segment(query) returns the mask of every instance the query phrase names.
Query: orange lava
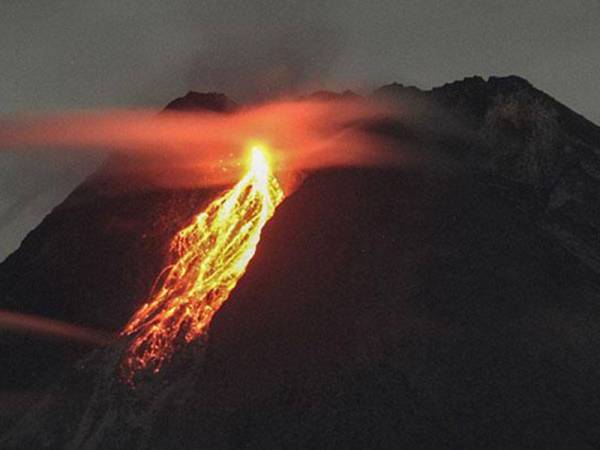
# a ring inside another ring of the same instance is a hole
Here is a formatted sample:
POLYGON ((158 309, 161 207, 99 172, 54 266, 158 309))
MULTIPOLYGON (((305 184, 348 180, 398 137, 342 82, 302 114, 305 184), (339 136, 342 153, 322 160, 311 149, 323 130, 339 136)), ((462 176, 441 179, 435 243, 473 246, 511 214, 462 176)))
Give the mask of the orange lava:
POLYGON ((267 157, 260 147, 253 147, 250 168, 240 181, 231 189, 215 200, 186 227, 175 236, 170 247, 172 264, 165 269, 162 281, 146 304, 137 311, 123 330, 122 335, 133 337, 121 364, 121 374, 124 380, 131 384, 137 371, 144 370, 158 372, 179 347, 205 335, 215 313, 227 299, 246 269, 255 252, 262 229, 284 197, 284 192, 273 174, 267 157))

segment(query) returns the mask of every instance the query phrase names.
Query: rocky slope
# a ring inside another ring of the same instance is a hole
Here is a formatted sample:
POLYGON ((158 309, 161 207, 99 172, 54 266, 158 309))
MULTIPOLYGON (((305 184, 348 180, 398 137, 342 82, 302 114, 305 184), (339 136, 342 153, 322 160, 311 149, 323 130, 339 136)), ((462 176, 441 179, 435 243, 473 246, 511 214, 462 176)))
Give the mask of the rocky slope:
MULTIPOLYGON (((166 249, 173 235, 216 194, 217 190, 173 190, 159 189, 138 180, 135 188, 129 188, 130 174, 123 175, 122 167, 130 163, 126 156, 114 155, 105 164, 52 211, 25 239, 19 249, 0 264, 0 307, 107 330, 118 331, 144 298, 162 266, 166 249)), ((0 389, 28 388, 43 375, 51 379, 66 365, 89 350, 58 342, 44 342, 34 338, 6 334, 0 341, 2 364, 14 368, 0 379, 0 389)), ((235 106, 225 95, 189 93, 184 97, 174 100, 166 108, 177 110, 205 109, 227 112, 235 106)))
POLYGON ((600 196, 600 128, 532 86, 522 78, 513 76, 504 78, 491 77, 488 81, 475 77, 452 83, 427 91, 395 84, 378 89, 377 95, 402 101, 419 102, 429 105, 424 123, 430 123, 439 118, 439 110, 434 108, 438 115, 433 114, 431 105, 439 105, 445 119, 461 129, 461 137, 447 140, 448 130, 438 144, 450 151, 452 156, 470 165, 475 165, 491 175, 495 184, 505 184, 505 193, 510 195, 515 190, 512 201, 524 208, 536 210, 538 224, 594 270, 600 273, 600 196))
MULTIPOLYGON (((600 353, 600 300, 597 198, 599 129, 520 78, 465 79, 427 92, 392 84, 375 93, 401 105, 408 111, 399 122, 375 128, 424 153, 423 164, 393 169, 346 169, 315 172, 282 205, 265 229, 255 257, 232 296, 214 318, 209 339, 179 354, 168 369, 131 390, 119 382, 114 371, 124 342, 88 354, 56 382, 45 399, 0 438, 1 448, 596 448, 600 443, 600 353)), ((103 195, 99 186, 107 172, 92 177, 30 234, 19 250, 0 266, 0 305, 118 330, 137 305, 160 266, 168 238, 216 192, 140 190, 103 195)), ((14 363, 17 369, 33 363, 24 356, 14 363)), ((189 96, 176 104, 203 105, 189 96)), ((17 347, 27 355, 36 354, 30 347, 17 347)), ((77 355, 65 353, 64 364, 77 355)))

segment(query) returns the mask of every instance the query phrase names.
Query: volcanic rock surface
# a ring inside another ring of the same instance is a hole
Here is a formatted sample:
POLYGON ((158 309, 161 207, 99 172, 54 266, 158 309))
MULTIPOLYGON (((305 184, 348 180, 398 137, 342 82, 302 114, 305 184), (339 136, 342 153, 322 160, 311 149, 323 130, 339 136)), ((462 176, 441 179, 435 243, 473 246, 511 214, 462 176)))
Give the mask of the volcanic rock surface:
MULTIPOLYGON (((213 319, 208 340, 190 345, 161 374, 143 379, 133 391, 118 380, 115 370, 124 342, 83 355, 84 350, 12 336, 2 336, 4 389, 51 386, 45 399, 20 419, 10 418, 0 439, 1 448, 595 448, 600 445, 600 174, 600 129, 518 77, 482 79, 475 77, 426 91, 395 84, 381 88, 374 95, 402 106, 405 113, 398 122, 374 127, 374 132, 384 133, 423 156, 419 163, 392 169, 334 169, 315 172, 280 207, 265 228, 255 256, 233 294, 213 319)), ((166 246, 174 233, 217 194, 217 190, 104 189, 120 184, 109 176, 116 157, 59 205, 0 267, 0 306, 118 331, 144 298, 164 261, 166 246)), ((170 105, 221 105, 215 109, 228 110, 234 106, 222 96, 190 94, 170 105)))

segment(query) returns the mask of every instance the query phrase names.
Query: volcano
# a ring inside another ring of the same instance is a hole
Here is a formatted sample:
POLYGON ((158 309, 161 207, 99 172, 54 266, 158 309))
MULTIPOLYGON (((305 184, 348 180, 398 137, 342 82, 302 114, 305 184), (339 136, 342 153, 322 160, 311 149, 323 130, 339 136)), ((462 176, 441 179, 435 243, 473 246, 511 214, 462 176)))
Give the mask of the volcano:
MULTIPOLYGON (((253 257, 228 299, 213 316, 206 340, 194 340, 181 348, 159 372, 142 376, 133 388, 116 376, 130 341, 122 338, 107 347, 95 349, 7 334, 2 336, 3 392, 40 393, 34 400, 2 416, 0 443, 1 448, 542 448, 594 448, 600 445, 600 222, 600 128, 517 76, 501 78, 469 78, 427 91, 395 84, 379 88, 372 96, 402 107, 403 114, 394 120, 371 124, 370 132, 411 150, 418 162, 395 168, 336 168, 310 172, 296 191, 282 202, 263 229, 253 257)), ((169 189, 140 184, 131 190, 118 169, 127 157, 116 154, 49 215, 0 266, 0 307, 113 331, 119 333, 148 297, 151 286, 163 268, 172 238, 223 193, 223 188, 169 189)), ((168 105, 175 109, 208 109, 226 114, 238 107, 224 95, 190 93, 168 105)), ((341 96, 321 93, 333 101, 341 96)))

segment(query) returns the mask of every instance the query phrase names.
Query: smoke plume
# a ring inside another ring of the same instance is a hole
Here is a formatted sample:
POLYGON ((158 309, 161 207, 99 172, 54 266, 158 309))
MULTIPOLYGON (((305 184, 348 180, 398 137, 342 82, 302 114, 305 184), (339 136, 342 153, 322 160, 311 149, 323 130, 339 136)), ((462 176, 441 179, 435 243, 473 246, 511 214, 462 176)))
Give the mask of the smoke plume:
POLYGON ((130 156, 128 164, 120 169, 149 177, 153 183, 165 186, 200 186, 237 180, 244 169, 245 153, 252 145, 260 144, 268 150, 275 168, 278 172, 295 172, 334 166, 355 166, 399 163, 401 155, 388 150, 385 141, 368 131, 371 124, 389 117, 391 112, 383 106, 360 99, 345 98, 336 100, 319 100, 311 99, 273 102, 227 114, 207 112, 163 112, 114 110, 105 112, 88 112, 26 117, 0 121, 0 148, 18 148, 111 149, 130 156))

